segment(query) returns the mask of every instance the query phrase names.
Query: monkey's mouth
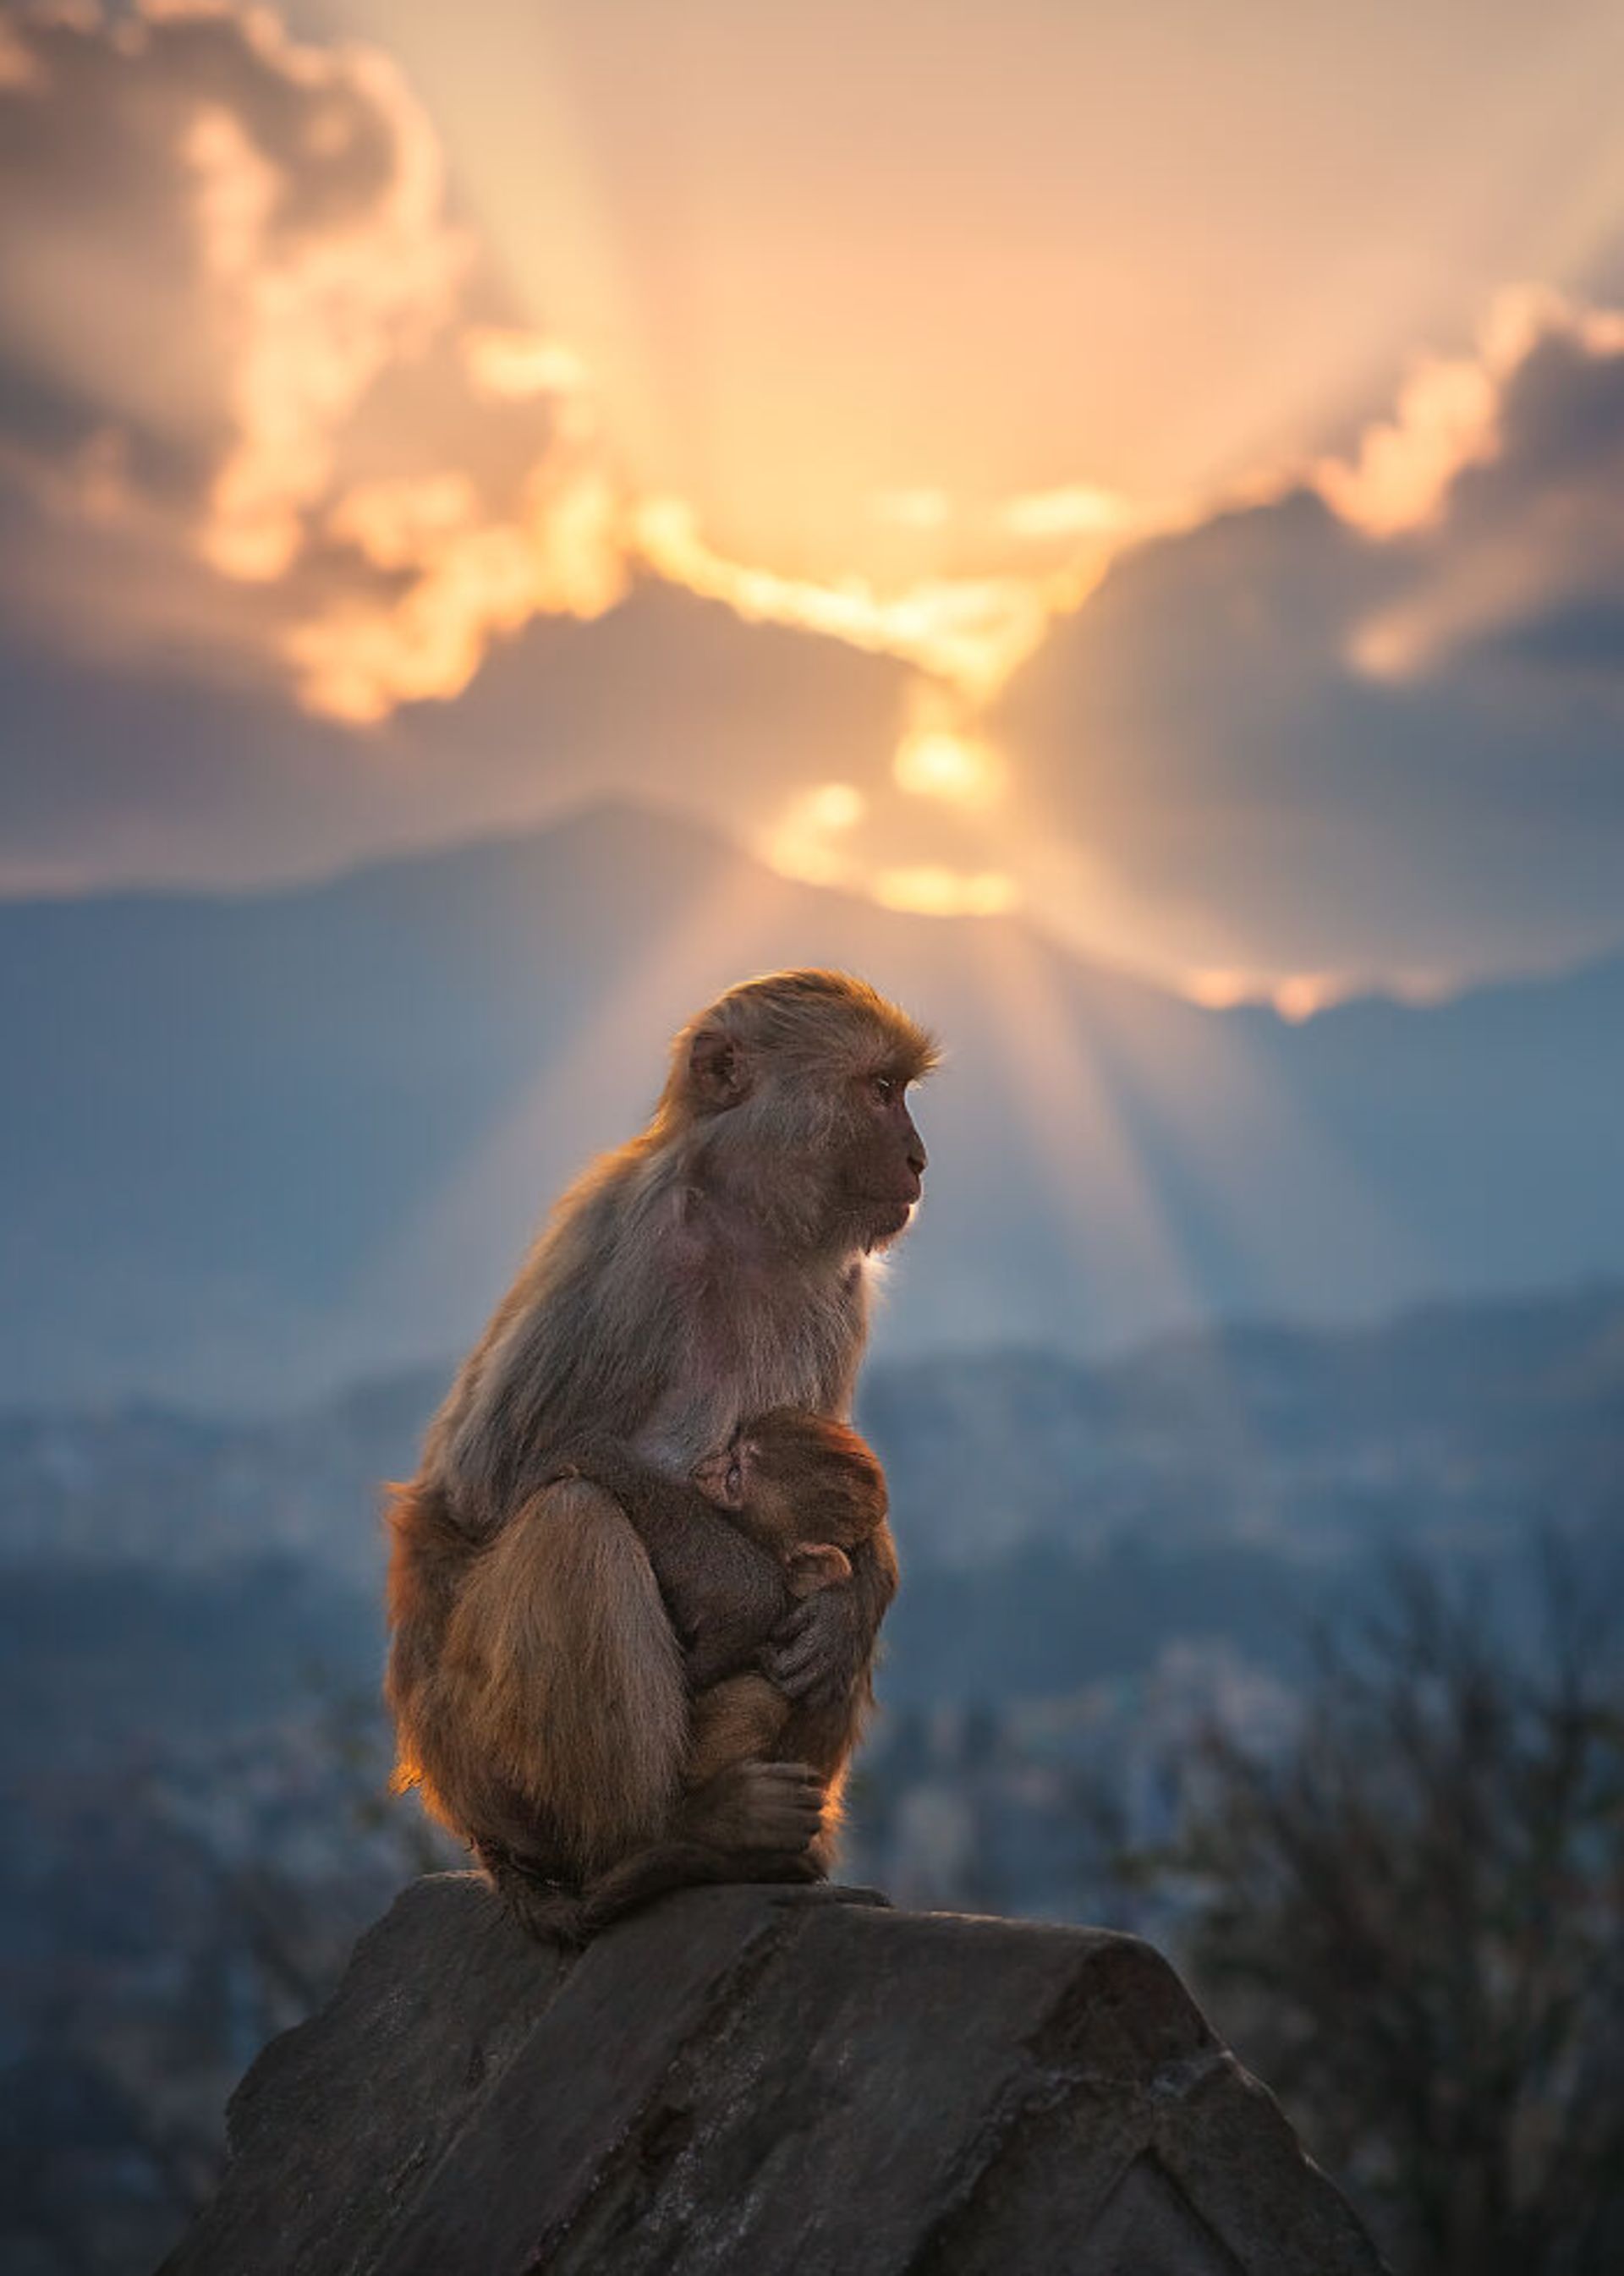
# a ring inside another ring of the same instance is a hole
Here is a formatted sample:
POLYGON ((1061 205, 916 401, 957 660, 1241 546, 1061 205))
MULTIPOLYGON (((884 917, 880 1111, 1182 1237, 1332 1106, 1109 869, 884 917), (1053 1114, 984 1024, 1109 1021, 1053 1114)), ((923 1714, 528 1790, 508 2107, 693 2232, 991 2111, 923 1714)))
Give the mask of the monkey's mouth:
POLYGON ((867 1233, 871 1244, 895 1238, 907 1228, 923 1189, 916 1184, 913 1195, 892 1195, 875 1196, 866 1200, 862 1205, 867 1233))

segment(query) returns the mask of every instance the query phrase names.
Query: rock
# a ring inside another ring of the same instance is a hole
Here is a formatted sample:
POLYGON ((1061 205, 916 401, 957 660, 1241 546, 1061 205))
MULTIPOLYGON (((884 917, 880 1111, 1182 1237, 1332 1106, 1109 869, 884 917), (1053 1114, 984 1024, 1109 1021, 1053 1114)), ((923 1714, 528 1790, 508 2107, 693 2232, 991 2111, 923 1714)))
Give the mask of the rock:
POLYGON ((416 1883, 360 1943, 330 2007, 266 2049, 232 2098, 226 2180, 161 2276, 1378 2276, 1379 2260, 1345 2202, 1304 2155, 1274 2101, 1220 2045, 1167 1964, 1140 1939, 1093 1931, 891 1910, 862 1891, 735 1888, 686 1892, 623 1923, 576 1958, 527 1944, 475 1876, 447 1874, 416 1883))

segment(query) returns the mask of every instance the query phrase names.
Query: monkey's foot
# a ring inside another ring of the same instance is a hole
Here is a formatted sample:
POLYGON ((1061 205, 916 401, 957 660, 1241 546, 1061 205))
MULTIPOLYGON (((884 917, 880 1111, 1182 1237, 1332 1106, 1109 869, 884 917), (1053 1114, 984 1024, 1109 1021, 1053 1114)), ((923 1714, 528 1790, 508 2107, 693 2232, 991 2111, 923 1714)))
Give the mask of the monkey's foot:
POLYGON ((691 1796, 683 1812, 682 1834, 726 1852, 764 1852, 800 1857, 822 1832, 827 1782, 805 1764, 747 1761, 731 1766, 691 1796))

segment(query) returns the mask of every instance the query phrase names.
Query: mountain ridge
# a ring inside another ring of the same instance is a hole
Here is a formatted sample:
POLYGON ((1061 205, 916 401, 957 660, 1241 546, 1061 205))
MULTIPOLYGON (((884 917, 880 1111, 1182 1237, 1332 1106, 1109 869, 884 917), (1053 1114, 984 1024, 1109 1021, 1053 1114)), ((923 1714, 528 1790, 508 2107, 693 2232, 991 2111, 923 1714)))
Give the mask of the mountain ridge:
MULTIPOLYGON (((144 884, 0 894, 0 920, 9 912, 175 906, 229 911, 252 905, 317 900, 343 889, 451 873, 456 867, 529 856, 572 839, 633 830, 682 837, 712 854, 759 869, 768 867, 749 847, 682 806, 608 793, 573 801, 540 823, 522 827, 503 826, 355 856, 328 871, 231 885, 144 884)), ((1271 1027, 1309 1028, 1374 1011, 1424 1022, 1431 1014, 1478 999, 1524 999, 1593 982, 1605 986, 1624 980, 1624 945, 1548 969, 1491 973, 1437 996, 1412 997, 1376 985, 1360 988, 1294 1020, 1264 998, 1247 998, 1232 1004, 1205 1005, 1150 970, 1078 948, 1036 918, 1020 912, 996 916, 921 914, 922 922, 982 929, 990 926, 1013 927, 1076 970, 1133 986, 1224 1022, 1256 1018, 1271 1027)), ((801 880, 783 872, 786 882, 832 900, 868 907, 880 907, 858 887, 801 880)))
POLYGON ((592 803, 551 828, 395 857, 283 892, 122 894, 0 903, 0 1062, 13 1072, 12 1111, 0 1123, 0 1377, 10 1404, 138 1393, 268 1407, 459 1347, 500 1294, 543 1207, 591 1154, 639 1127, 658 1089, 666 1040, 694 1006, 746 973, 787 963, 835 963, 866 974, 940 1032, 948 1055, 921 1109, 933 1162, 921 1223, 897 1258, 876 1342, 892 1353, 1025 1340, 1091 1354, 1216 1316, 1364 1319, 1431 1294, 1483 1294, 1624 1269, 1613 1165, 1624 1152, 1624 1069, 1607 1039, 1624 1029, 1624 959, 1418 1008, 1367 998, 1294 1027, 1266 1009, 1207 1010, 1122 968, 1083 961, 1018 917, 925 918, 780 876, 701 824, 626 802, 592 803))

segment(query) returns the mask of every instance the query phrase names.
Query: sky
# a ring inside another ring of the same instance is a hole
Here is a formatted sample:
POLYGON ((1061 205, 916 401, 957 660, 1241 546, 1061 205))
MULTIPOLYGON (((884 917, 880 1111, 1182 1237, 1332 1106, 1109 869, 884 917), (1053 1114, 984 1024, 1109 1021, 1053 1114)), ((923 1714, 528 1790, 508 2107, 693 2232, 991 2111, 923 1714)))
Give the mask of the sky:
POLYGON ((0 6, 0 892, 75 893, 133 884, 242 888, 547 818, 606 793, 692 811, 790 873, 929 913, 1021 912, 1068 944, 1213 1003, 1266 995, 1295 1017, 1371 984, 1423 998, 1496 975, 1555 968, 1624 947, 1624 25, 1613 3, 1302 8, 1300 0, 905 5, 367 0, 274 11, 214 0, 0 6))

